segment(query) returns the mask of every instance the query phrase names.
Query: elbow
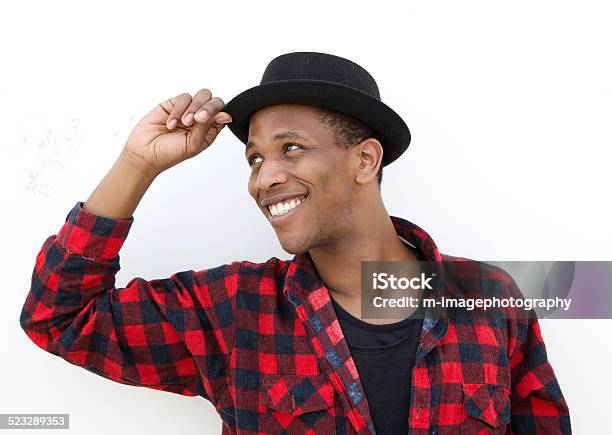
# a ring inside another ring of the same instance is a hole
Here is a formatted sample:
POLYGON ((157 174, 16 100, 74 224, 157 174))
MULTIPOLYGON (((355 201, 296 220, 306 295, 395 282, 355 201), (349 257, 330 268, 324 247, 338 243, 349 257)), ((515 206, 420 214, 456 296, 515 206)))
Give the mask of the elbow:
POLYGON ((19 318, 20 325, 23 330, 27 333, 34 328, 33 314, 35 310, 36 305, 39 305, 39 302, 37 302, 34 294, 35 289, 33 285, 30 290, 22 307, 21 312, 19 318))
POLYGON ((49 338, 51 334, 50 328, 51 322, 45 320, 40 318, 43 312, 47 311, 51 312, 51 310, 37 300, 33 295, 31 291, 28 295, 26 300, 22 308, 19 318, 19 322, 21 327, 26 334, 38 347, 47 350, 49 343, 49 338))

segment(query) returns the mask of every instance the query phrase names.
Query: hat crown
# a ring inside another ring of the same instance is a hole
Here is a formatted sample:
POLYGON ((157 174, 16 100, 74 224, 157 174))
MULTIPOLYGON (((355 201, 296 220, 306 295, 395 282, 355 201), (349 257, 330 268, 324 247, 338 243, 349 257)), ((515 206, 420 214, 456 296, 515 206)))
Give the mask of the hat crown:
POLYGON ((265 70, 260 83, 262 85, 268 83, 286 80, 318 80, 348 86, 366 93, 380 101, 380 96, 378 87, 373 77, 362 67, 351 60, 330 54, 314 52, 294 52, 281 55, 273 59, 268 65, 265 70))

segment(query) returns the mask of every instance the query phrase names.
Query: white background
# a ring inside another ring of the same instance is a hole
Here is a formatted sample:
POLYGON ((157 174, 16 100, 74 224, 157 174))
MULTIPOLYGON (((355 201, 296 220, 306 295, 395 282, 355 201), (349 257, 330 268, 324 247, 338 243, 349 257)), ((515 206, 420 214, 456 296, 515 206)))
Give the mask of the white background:
MULTIPOLYGON (((36 255, 46 237, 57 233, 72 205, 88 196, 113 163, 135 123, 156 104, 174 95, 207 87, 225 100, 258 83, 270 59, 288 51, 323 51, 350 58, 368 69, 378 82, 383 100, 403 116, 414 135, 409 151, 385 170, 382 193, 389 212, 415 222, 431 234, 443 253, 485 260, 611 260, 612 230, 609 204, 612 89, 610 2, 600 1, 462 1, 346 2, 153 2, 141 3, 14 2, 0 10, 1 72, 0 89, 2 222, 0 260, 2 266, 0 413, 70 413, 71 434, 197 434, 220 433, 221 424, 211 404, 203 399, 120 385, 89 373, 37 348, 19 328, 19 315, 27 293, 36 255)), ((131 277, 160 278, 181 270, 206 268, 237 259, 261 261, 273 256, 289 258, 246 191, 248 172, 241 143, 226 128, 209 150, 161 175, 144 197, 122 252, 117 286, 125 285, 131 277)), ((569 405, 574 434, 604 433, 609 426, 611 321, 543 320, 541 324, 549 356, 569 405)))

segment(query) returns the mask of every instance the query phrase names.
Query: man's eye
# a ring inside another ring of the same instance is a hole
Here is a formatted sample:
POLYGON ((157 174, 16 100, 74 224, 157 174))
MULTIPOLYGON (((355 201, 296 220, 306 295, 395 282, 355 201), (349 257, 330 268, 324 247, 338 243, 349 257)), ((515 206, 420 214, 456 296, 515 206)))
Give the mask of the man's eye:
POLYGON ((285 150, 287 151, 289 151, 294 150, 290 148, 292 147, 295 147, 295 149, 299 149, 302 148, 298 145, 293 143, 288 143, 286 144, 285 145, 285 150))
POLYGON ((260 162, 260 161, 256 159, 260 159, 261 161, 261 156, 257 155, 256 155, 249 157, 248 162, 249 166, 253 166, 255 164, 260 162))

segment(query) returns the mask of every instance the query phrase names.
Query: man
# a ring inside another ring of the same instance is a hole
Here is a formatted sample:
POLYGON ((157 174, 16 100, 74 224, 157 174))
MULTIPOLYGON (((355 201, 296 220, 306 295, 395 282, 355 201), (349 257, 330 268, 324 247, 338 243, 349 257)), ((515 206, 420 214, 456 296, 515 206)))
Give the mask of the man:
POLYGON ((121 383, 205 398, 212 402, 223 421, 222 433, 254 434, 259 433, 384 433, 571 433, 568 409, 548 359, 536 318, 515 318, 502 322, 484 318, 458 320, 428 312, 423 319, 412 316, 392 322, 362 318, 360 301, 362 260, 426 262, 438 273, 437 289, 458 297, 467 297, 474 276, 510 295, 521 294, 509 274, 483 263, 440 254, 432 238, 417 225, 387 213, 380 194, 382 167, 396 160, 410 144, 410 132, 400 117, 381 101, 375 81, 365 69, 346 59, 324 53, 300 52, 278 56, 267 66, 260 85, 245 91, 227 104, 204 88, 193 96, 184 93, 159 104, 136 125, 117 161, 85 203, 77 202, 60 231, 45 241, 35 263, 31 289, 22 310, 21 325, 36 345, 92 372, 121 383), (160 173, 208 148, 226 124, 245 145, 246 159, 251 170, 248 191, 274 229, 283 248, 295 256, 290 261, 273 258, 264 263, 236 262, 205 270, 177 272, 167 279, 131 279, 125 288, 115 288, 115 275, 119 268, 119 251, 133 222, 133 213, 146 190, 160 173), (448 267, 443 261, 459 260, 460 267, 448 267))

